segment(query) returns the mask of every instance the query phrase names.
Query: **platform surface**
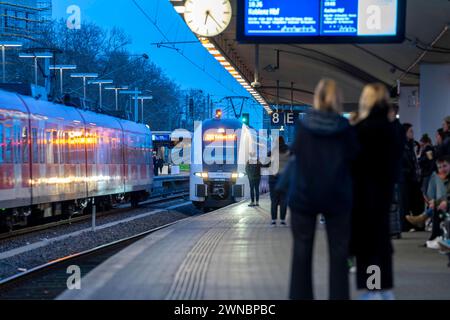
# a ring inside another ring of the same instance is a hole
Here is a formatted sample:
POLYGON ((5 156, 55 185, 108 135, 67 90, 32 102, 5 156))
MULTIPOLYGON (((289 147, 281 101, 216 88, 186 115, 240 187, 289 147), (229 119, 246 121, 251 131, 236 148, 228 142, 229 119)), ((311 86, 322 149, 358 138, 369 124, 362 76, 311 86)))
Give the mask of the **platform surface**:
MULTIPOLYGON (((82 278, 82 290, 68 291, 61 295, 58 299, 118 299, 147 300, 160 299, 279 300, 287 299, 290 277, 292 242, 291 230, 287 227, 270 227, 269 199, 265 195, 260 208, 249 208, 246 203, 237 204, 206 215, 194 217, 152 234, 127 248, 111 258, 82 278)), ((447 258, 436 251, 420 247, 428 235, 426 232, 405 234, 403 240, 396 240, 395 270, 396 294, 398 299, 450 299, 450 270, 447 266, 447 258)), ((316 237, 314 269, 315 294, 317 299, 327 299, 328 260, 325 233, 320 226, 316 237)), ((359 293, 352 290, 352 297, 356 298, 359 293)), ((351 275, 352 289, 354 288, 354 275, 351 275)))

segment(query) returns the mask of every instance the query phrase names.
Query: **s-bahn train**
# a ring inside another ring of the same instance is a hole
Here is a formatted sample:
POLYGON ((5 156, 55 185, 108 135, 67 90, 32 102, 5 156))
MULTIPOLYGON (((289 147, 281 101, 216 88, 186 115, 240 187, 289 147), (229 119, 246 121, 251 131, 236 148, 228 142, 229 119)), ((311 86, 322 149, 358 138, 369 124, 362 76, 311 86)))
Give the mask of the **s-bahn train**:
POLYGON ((32 219, 76 214, 91 206, 91 199, 95 199, 95 204, 106 209, 113 203, 128 200, 135 206, 149 194, 153 182, 152 143, 150 129, 145 125, 93 112, 40 100, 10 92, 0 90, 0 224, 9 228, 17 225, 26 226, 32 219))
POLYGON ((202 208, 206 210, 210 208, 220 208, 242 200, 249 196, 249 184, 245 169, 249 156, 253 151, 257 156, 259 139, 254 130, 237 120, 215 118, 205 121, 195 129, 192 142, 192 153, 190 179, 190 199, 197 208, 202 208))

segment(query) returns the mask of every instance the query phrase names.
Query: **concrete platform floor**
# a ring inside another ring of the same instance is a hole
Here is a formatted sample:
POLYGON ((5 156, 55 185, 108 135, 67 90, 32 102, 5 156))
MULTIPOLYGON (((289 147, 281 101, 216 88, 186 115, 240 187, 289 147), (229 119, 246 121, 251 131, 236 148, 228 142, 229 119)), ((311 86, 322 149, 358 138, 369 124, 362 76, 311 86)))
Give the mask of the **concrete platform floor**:
MULTIPOLYGON (((59 299, 118 299, 135 300, 162 299, 277 300, 287 299, 290 276, 292 241, 290 227, 270 227, 269 201, 266 195, 263 200, 260 208, 249 208, 245 202, 205 215, 183 221, 169 228, 159 231, 132 245, 107 261, 82 278, 82 289, 78 291, 68 291, 61 295, 59 299)), ((429 234, 423 232, 405 234, 402 240, 395 240, 395 268, 396 294, 398 299, 450 299, 450 270, 447 266, 448 258, 434 250, 421 247, 429 234)), ((317 233, 315 249, 315 293, 317 299, 327 299, 328 262, 325 233, 322 229, 317 233)), ((353 299, 357 297, 358 292, 352 290, 353 299)), ((354 275, 352 275, 352 288, 354 288, 354 275)))

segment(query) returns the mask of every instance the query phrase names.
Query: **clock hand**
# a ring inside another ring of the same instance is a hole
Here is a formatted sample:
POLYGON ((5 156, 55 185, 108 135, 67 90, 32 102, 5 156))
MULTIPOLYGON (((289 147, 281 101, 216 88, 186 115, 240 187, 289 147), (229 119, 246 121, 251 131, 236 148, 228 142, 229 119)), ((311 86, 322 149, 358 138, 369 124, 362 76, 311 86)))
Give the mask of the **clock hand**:
POLYGON ((209 11, 206 12, 205 26, 207 23, 208 19, 210 15, 209 11))
POLYGON ((217 22, 217 21, 211 14, 209 14, 214 22, 221 28, 223 27, 217 22))

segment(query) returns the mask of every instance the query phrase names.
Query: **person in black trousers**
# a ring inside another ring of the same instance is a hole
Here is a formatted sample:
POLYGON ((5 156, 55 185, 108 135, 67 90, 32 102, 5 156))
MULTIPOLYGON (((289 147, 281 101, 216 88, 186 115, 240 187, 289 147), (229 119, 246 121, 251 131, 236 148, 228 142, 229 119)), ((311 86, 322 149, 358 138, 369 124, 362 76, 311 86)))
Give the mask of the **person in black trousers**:
POLYGON ((255 155, 257 154, 253 152, 250 154, 250 158, 246 165, 246 173, 249 180, 251 200, 251 203, 248 205, 251 207, 259 206, 260 189, 261 177, 261 171, 262 165, 255 155))
POLYGON ((427 194, 428 184, 431 176, 436 170, 436 166, 434 156, 434 148, 432 144, 431 138, 425 133, 420 140, 421 145, 420 154, 418 160, 419 165, 420 169, 420 179, 421 189, 424 194, 427 194))
POLYGON ((416 147, 414 137, 413 125, 404 122, 403 126, 406 137, 406 145, 405 143, 402 159, 402 175, 403 175, 401 187, 401 209, 402 227, 404 233, 414 227, 407 221, 406 216, 411 214, 418 215, 424 211, 425 205, 420 183, 420 171, 415 149, 416 147))
POLYGON ((292 212, 291 222, 294 240, 290 298, 296 300, 310 300, 314 298, 312 275, 313 248, 317 217, 321 213, 325 216, 330 260, 330 287, 329 298, 335 300, 344 300, 349 299, 348 259, 349 253, 350 221, 352 205, 352 188, 351 165, 356 156, 358 146, 354 130, 346 119, 340 115, 342 108, 340 101, 340 94, 335 81, 331 80, 322 80, 316 88, 314 107, 298 125, 296 137, 292 150, 295 158, 292 168, 295 179, 291 179, 289 194, 289 206, 292 212))
POLYGON ((276 225, 278 217, 278 208, 280 208, 280 223, 282 226, 286 226, 287 206, 287 196, 284 192, 277 189, 280 178, 286 168, 291 156, 289 148, 286 143, 283 137, 281 135, 278 140, 278 143, 275 147, 275 149, 278 153, 278 170, 277 174, 271 175, 269 177, 269 183, 271 203, 271 214, 272 220, 271 225, 276 225))
POLYGON ((383 299, 389 300, 394 298, 391 290, 394 286, 392 262, 393 248, 391 243, 390 226, 390 208, 393 200, 394 186, 398 179, 397 171, 403 155, 403 150, 401 133, 389 116, 391 107, 388 101, 390 95, 383 84, 372 84, 365 87, 361 97, 359 118, 355 126, 361 149, 354 166, 354 202, 352 218, 351 253, 356 258, 357 278, 357 288, 363 290, 367 290, 360 298, 364 300, 383 299), (368 267, 375 266, 380 269, 380 286, 373 288, 368 285, 368 278, 373 275, 368 267))
POLYGON ((159 170, 158 159, 156 155, 157 154, 153 154, 152 158, 153 162, 153 167, 154 177, 159 176, 159 170))

